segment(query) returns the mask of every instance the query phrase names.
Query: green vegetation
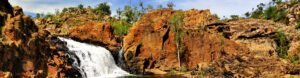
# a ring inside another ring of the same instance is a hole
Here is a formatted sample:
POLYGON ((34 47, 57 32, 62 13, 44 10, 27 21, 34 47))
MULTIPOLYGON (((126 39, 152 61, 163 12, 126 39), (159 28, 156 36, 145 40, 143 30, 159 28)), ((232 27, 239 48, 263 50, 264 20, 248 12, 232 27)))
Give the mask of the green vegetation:
POLYGON ((59 19, 56 18, 56 20, 54 17, 53 22, 57 25, 61 25, 63 22, 59 19))
POLYGON ((176 11, 178 12, 174 15, 173 16, 170 21, 171 31, 172 29, 175 33, 175 38, 177 53, 177 57, 180 65, 181 63, 180 58, 183 57, 179 54, 182 54, 183 50, 182 52, 181 49, 183 46, 182 44, 181 46, 181 39, 183 35, 182 25, 183 23, 183 12, 181 11, 176 11))
POLYGON ((133 23, 137 21, 141 15, 142 14, 141 11, 139 11, 137 7, 132 8, 132 7, 127 5, 127 6, 124 7, 124 10, 123 10, 121 15, 123 16, 126 21, 126 22, 131 23, 133 23))
POLYGON ((119 21, 115 22, 112 22, 112 26, 114 30, 113 34, 114 33, 116 35, 121 35, 119 36, 126 35, 127 34, 129 29, 131 26, 131 24, 129 24, 123 21, 119 21))
POLYGON ((257 9, 252 12, 250 16, 252 18, 259 18, 263 17, 263 12, 265 4, 261 3, 262 4, 257 5, 257 9))
POLYGON ((222 39, 220 39, 221 41, 221 52, 225 52, 225 40, 224 36, 219 37, 222 39))
POLYGON ((300 57, 297 55, 295 54, 291 56, 290 55, 289 59, 291 63, 295 64, 299 64, 300 62, 300 57))
MULTIPOLYGON (((276 5, 279 5, 284 3, 284 1, 280 0, 272 0, 270 3, 266 4, 260 3, 262 4, 257 5, 257 10, 256 8, 253 12, 249 12, 245 13, 245 15, 246 17, 255 18, 263 19, 272 20, 276 22, 280 22, 283 23, 288 24, 289 20, 288 22, 287 13, 287 9, 278 8, 276 5)), ((290 0, 292 3, 292 5, 299 3, 299 0, 290 0)))
POLYGON ((300 21, 297 21, 296 26, 297 29, 300 29, 300 21))
MULTIPOLYGON (((134 6, 128 5, 124 6, 123 9, 120 8, 116 10, 117 15, 113 17, 116 17, 111 19, 110 20, 110 21, 114 30, 114 34, 117 35, 122 36, 126 35, 129 29, 133 24, 134 23, 141 18, 141 16, 145 14, 145 13, 154 9, 152 5, 146 5, 146 7, 142 1, 141 0, 138 6, 134 6)), ((109 4, 105 2, 103 3, 99 3, 96 7, 92 8, 90 7, 92 6, 85 7, 81 4, 75 7, 70 7, 62 9, 61 12, 58 10, 56 10, 55 14, 49 14, 51 13, 46 14, 42 13, 38 13, 36 14, 36 18, 51 18, 55 24, 59 25, 63 24, 64 20, 59 19, 58 15, 62 15, 68 13, 81 12, 81 10, 90 9, 94 12, 97 17, 96 19, 99 21, 103 21, 105 19, 102 17, 106 16, 110 16, 112 12, 111 12, 110 8, 111 9, 110 5, 107 5, 109 4)), ((170 1, 167 5, 169 8, 173 8, 175 5, 171 2, 170 1)), ((163 8, 162 6, 161 8, 163 8)))
POLYGON ((231 15, 230 18, 231 16, 231 20, 237 20, 241 18, 237 15, 231 15))
POLYGON ((275 40, 277 45, 276 50, 276 51, 279 57, 283 58, 287 58, 288 53, 287 52, 287 51, 289 47, 288 45, 289 43, 286 37, 286 36, 283 31, 279 31, 276 33, 276 37, 275 40))
POLYGON ((41 18, 41 14, 39 13, 37 13, 36 16, 36 18, 41 18))
POLYGON ((111 14, 110 7, 107 3, 102 3, 98 4, 99 5, 95 8, 95 12, 101 16, 110 15, 111 14))
POLYGON ((84 7, 84 5, 80 4, 78 6, 79 9, 83 9, 84 7))
POLYGON ((249 13, 251 12, 246 12, 245 15, 248 19, 249 18, 251 14, 249 13))
POLYGON ((169 72, 173 74, 175 74, 179 72, 187 72, 189 70, 187 68, 183 67, 182 67, 178 69, 175 68, 169 69, 169 72))
POLYGON ((68 29, 63 28, 59 31, 61 32, 59 33, 66 34, 69 32, 68 29))
POLYGON ((170 2, 167 4, 168 8, 173 8, 174 7, 174 3, 172 2, 170 2))

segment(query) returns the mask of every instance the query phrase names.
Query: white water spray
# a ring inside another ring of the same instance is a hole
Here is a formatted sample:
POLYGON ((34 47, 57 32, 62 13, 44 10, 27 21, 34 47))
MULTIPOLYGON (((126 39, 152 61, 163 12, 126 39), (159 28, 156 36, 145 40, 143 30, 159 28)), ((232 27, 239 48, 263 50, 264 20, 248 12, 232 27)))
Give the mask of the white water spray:
POLYGON ((72 65, 78 67, 83 75, 88 78, 95 77, 111 77, 126 76, 130 75, 130 74, 118 67, 115 63, 114 59, 109 51, 102 47, 98 46, 96 46, 84 43, 77 42, 73 40, 60 37, 59 38, 59 39, 66 42, 70 53, 72 53, 76 55, 76 57, 80 60, 76 61, 75 59, 75 63, 72 65))

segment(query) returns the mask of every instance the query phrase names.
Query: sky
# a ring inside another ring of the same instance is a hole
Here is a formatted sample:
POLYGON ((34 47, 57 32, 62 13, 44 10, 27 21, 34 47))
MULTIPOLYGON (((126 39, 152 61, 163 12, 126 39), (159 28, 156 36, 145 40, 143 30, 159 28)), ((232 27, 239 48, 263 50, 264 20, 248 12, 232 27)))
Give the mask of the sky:
POLYGON ((184 10, 193 9, 200 9, 198 10, 205 9, 210 9, 210 10, 213 14, 217 14, 218 16, 223 17, 223 16, 228 17, 231 15, 238 15, 242 16, 247 12, 251 11, 260 3, 267 3, 271 1, 272 0, 9 0, 12 5, 15 6, 21 6, 25 12, 26 13, 34 14, 37 13, 45 13, 45 14, 49 13, 53 13, 57 10, 61 10, 66 7, 72 7, 77 6, 80 4, 82 4, 86 6, 90 6, 94 7, 98 4, 102 2, 106 2, 111 6, 112 14, 112 15, 116 15, 116 10, 119 8, 123 8, 125 5, 138 6, 141 1, 145 2, 144 3, 144 6, 151 5, 156 9, 159 5, 163 5, 165 8, 167 3, 172 2, 175 4, 175 9, 180 9, 184 10))

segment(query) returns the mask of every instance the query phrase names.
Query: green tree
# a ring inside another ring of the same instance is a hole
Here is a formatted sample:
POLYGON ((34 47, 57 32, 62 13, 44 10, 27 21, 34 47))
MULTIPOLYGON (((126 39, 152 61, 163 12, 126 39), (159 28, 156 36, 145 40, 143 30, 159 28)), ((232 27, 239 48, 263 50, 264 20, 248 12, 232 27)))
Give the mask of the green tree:
POLYGON ((46 14, 42 13, 40 14, 43 19, 45 16, 45 15, 46 14))
POLYGON ((93 7, 89 6, 87 8, 91 9, 93 7))
POLYGON ((173 8, 174 7, 174 3, 172 2, 168 2, 170 3, 167 3, 168 8, 173 8))
POLYGON ((83 4, 79 4, 78 7, 79 9, 83 9, 84 7, 84 5, 83 4))
POLYGON ((218 19, 220 19, 220 18, 217 14, 213 14, 214 17, 218 19))
POLYGON ((106 3, 102 3, 98 4, 98 5, 95 9, 96 13, 102 16, 106 15, 110 15, 111 13, 110 6, 105 2, 106 3))
POLYGON ((152 5, 148 5, 147 7, 147 11, 150 11, 154 9, 152 5))
POLYGON ((236 20, 240 18, 238 15, 231 15, 231 17, 230 15, 231 19, 236 20))
POLYGON ((145 11, 144 5, 142 1, 140 1, 139 6, 141 7, 142 13, 145 13, 146 9, 145 11))
POLYGON ((41 18, 41 14, 39 13, 37 13, 36 16, 36 18, 41 18))
POLYGON ((124 16, 127 23, 133 23, 139 19, 139 18, 142 14, 143 13, 136 8, 138 7, 131 8, 131 6, 127 6, 129 5, 125 6, 123 11, 122 16, 124 16))
POLYGON ((275 6, 271 6, 267 8, 264 12, 264 18, 269 20, 270 19, 274 19, 272 18, 276 17, 277 13, 277 10, 275 6))
POLYGON ((289 45, 288 47, 289 43, 284 32, 283 31, 279 31, 276 33, 276 37, 275 40, 277 45, 276 50, 277 53, 279 57, 284 58, 286 58, 288 54, 287 51, 289 47, 289 45))
POLYGON ((261 3, 258 5, 257 4, 257 9, 252 13, 251 17, 254 18, 262 18, 263 14, 263 9, 264 11, 265 4, 261 3))
POLYGON ((278 4, 280 4, 284 2, 281 0, 272 0, 273 5, 278 4))
POLYGON ((62 11, 62 13, 64 13, 68 11, 68 8, 64 8, 62 11))
POLYGON ((251 14, 249 13, 251 12, 246 12, 245 15, 248 19, 249 18, 251 14))
POLYGON ((181 59, 180 59, 182 55, 180 54, 182 54, 181 47, 182 47, 181 43, 181 39, 183 35, 182 25, 183 23, 182 24, 183 20, 183 13, 180 11, 179 11, 171 18, 170 23, 171 27, 172 25, 171 29, 175 32, 175 39, 177 52, 177 56, 179 63, 180 68, 181 66, 181 59))
POLYGON ((163 5, 159 4, 161 5, 158 5, 158 8, 161 9, 163 8, 163 5))
POLYGON ((56 9, 55 11, 55 15, 59 15, 60 13, 59 9, 56 9))
POLYGON ((51 13, 47 13, 44 18, 49 18, 53 16, 51 13))
POLYGON ((118 19, 121 19, 122 10, 119 8, 115 11, 117 11, 117 15, 118 19))
MULTIPOLYGON (((288 11, 285 9, 278 8, 277 5, 284 3, 287 3, 282 0, 273 0, 267 5, 262 3, 258 5, 257 4, 257 9, 256 9, 252 12, 251 13, 247 13, 244 15, 247 15, 245 16, 250 15, 251 18, 258 18, 263 19, 272 20, 276 22, 280 22, 283 23, 288 24, 289 20, 288 22, 287 13, 288 11)), ((295 5, 292 3, 300 3, 296 1, 300 1, 298 0, 291 0, 289 2, 291 5, 295 5), (296 2, 293 2, 294 1, 296 2)))

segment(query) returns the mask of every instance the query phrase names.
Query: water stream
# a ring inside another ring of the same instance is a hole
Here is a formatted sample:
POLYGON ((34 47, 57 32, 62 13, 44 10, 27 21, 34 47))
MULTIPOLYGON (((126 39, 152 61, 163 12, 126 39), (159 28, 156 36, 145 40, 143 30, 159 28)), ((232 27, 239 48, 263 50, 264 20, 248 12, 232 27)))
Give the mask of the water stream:
POLYGON ((84 43, 78 42, 71 39, 63 38, 64 37, 59 37, 59 39, 66 42, 69 50, 69 53, 75 55, 75 57, 72 57, 76 60, 75 61, 72 65, 78 68, 79 68, 84 77, 88 78, 99 77, 115 77, 126 76, 130 75, 129 73, 123 70, 116 65, 114 59, 111 54, 108 50, 102 47, 84 43))

